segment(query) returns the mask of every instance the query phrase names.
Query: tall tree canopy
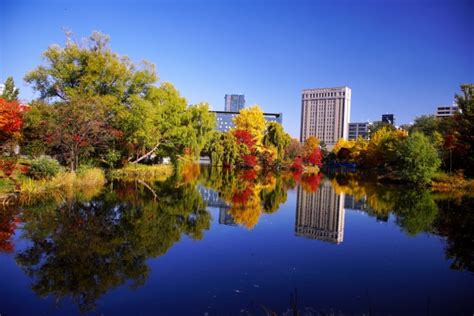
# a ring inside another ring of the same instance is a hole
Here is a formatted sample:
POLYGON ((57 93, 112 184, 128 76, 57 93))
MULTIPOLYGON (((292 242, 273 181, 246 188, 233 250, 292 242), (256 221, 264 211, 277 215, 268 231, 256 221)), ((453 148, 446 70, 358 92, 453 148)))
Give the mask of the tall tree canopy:
POLYGON ((0 97, 8 101, 14 101, 18 100, 19 90, 16 86, 15 88, 14 80, 13 77, 8 77, 5 82, 4 87, 4 89, 0 97))
POLYGON ((112 52, 109 46, 109 37, 98 32, 93 32, 91 36, 80 43, 74 42, 69 36, 64 48, 57 45, 52 45, 43 53, 46 63, 29 72, 25 77, 26 82, 33 84, 34 89, 39 92, 42 99, 67 101, 74 97, 87 95, 92 96, 109 96, 116 102, 127 102, 132 95, 145 95, 153 83, 158 79, 153 65, 144 61, 139 68, 127 58, 112 52))
MULTIPOLYGON (((214 115, 209 113, 207 104, 188 106, 187 101, 171 83, 162 83, 156 87, 157 77, 154 66, 144 61, 139 68, 127 58, 119 55, 110 49, 108 36, 95 32, 79 44, 68 37, 65 47, 50 46, 44 54, 46 63, 27 74, 25 78, 40 94, 40 101, 55 107, 49 111, 67 111, 61 107, 77 107, 77 100, 90 100, 81 103, 80 110, 74 114, 78 123, 88 119, 86 111, 82 111, 93 98, 95 104, 101 104, 101 109, 97 114, 95 126, 102 126, 115 131, 113 142, 108 144, 109 149, 108 157, 119 155, 114 161, 140 162, 153 154, 175 158, 185 152, 191 152, 198 156, 215 124, 214 115)), ((31 131, 43 133, 41 138, 47 138, 53 126, 64 122, 49 122, 58 115, 44 115, 48 110, 39 107, 28 120, 26 133, 33 143, 39 135, 31 131)), ((103 151, 95 147, 90 153, 93 158, 103 161, 103 151)), ((88 135, 95 139, 102 139, 103 135, 100 129, 91 129, 88 135)), ((53 146, 56 151, 46 153, 65 157, 73 152, 65 153, 53 146)), ((36 142, 34 148, 25 147, 28 151, 39 152, 43 150, 36 142)), ((82 159, 76 156, 76 162, 82 159)))

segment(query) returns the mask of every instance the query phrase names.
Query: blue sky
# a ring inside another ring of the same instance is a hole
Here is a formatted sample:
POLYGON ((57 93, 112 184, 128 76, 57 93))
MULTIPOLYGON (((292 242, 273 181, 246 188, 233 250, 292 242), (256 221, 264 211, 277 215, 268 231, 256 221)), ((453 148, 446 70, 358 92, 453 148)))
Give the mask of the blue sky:
POLYGON ((95 29, 111 36, 111 48, 120 54, 129 56, 133 61, 148 60, 156 65, 160 80, 172 82, 191 103, 206 101, 216 110, 223 110, 225 93, 245 93, 247 105, 257 103, 267 112, 283 112, 284 127, 294 136, 299 136, 300 104, 301 90, 307 88, 341 86, 346 85, 352 88, 351 121, 378 120, 383 113, 395 113, 397 124, 410 122, 417 116, 434 112, 436 106, 451 103, 461 83, 474 82, 474 1, 245 1, 18 1, 0 0, 0 82, 12 75, 21 90, 20 97, 28 101, 34 97, 33 90, 23 82, 24 74, 42 62, 41 54, 51 43, 64 44, 64 28, 71 29, 76 39, 88 36, 95 29))

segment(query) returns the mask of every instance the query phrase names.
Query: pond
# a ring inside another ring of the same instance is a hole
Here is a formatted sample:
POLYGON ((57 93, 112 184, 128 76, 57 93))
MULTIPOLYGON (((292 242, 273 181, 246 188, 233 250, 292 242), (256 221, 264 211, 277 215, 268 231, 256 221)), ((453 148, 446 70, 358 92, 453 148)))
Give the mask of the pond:
POLYGON ((418 189, 383 186, 363 181, 353 175, 338 175, 331 179, 321 175, 306 176, 285 172, 278 175, 250 170, 235 173, 190 164, 165 181, 142 180, 110 183, 102 188, 91 188, 68 194, 52 194, 39 200, 0 210, 0 315, 72 315, 76 314, 127 315, 298 315, 359 315, 472 315, 474 308, 474 198, 460 194, 445 196, 418 189))

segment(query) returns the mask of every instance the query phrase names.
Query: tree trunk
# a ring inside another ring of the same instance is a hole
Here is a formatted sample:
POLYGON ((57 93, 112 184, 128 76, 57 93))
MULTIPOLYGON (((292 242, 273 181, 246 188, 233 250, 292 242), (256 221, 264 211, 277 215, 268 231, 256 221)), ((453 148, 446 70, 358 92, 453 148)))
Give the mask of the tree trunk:
POLYGON ((137 163, 144 159, 148 157, 159 147, 160 143, 159 141, 153 148, 153 149, 148 152, 142 156, 138 158, 134 161, 130 162, 133 163, 137 163))

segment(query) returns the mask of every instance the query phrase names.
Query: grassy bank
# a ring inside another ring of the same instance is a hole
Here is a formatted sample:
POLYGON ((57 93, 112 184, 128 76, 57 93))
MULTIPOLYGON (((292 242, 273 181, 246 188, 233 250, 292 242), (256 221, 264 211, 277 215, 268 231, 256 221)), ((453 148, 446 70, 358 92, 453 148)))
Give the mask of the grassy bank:
POLYGON ((468 192, 474 192, 474 179, 466 179, 462 173, 449 174, 442 172, 438 172, 433 178, 431 185, 433 191, 441 192, 463 191, 468 192))
POLYGON ((172 175, 173 171, 172 165, 164 164, 154 165, 129 164, 123 168, 111 170, 109 173, 110 178, 124 181, 147 180, 161 181, 165 180, 172 175))
POLYGON ((91 197, 100 191, 106 182, 106 178, 102 169, 98 168, 88 168, 73 172, 61 172, 52 178, 48 179, 35 180, 27 177, 23 177, 19 179, 20 201, 25 202, 40 199, 46 197, 50 197, 65 198, 75 196, 91 197))

